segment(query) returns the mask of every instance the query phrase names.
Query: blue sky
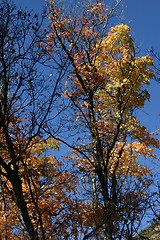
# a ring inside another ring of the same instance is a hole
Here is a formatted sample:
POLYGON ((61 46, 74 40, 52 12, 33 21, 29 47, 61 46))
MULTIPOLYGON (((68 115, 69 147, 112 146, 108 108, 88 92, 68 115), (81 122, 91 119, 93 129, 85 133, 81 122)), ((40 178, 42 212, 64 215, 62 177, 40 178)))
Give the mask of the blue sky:
POLYGON ((135 34, 136 39, 140 45, 140 47, 144 49, 153 46, 158 50, 160 50, 160 1, 158 0, 152 0, 154 1, 148 0, 125 0, 125 2, 127 6, 125 11, 125 15, 129 22, 128 21, 129 24, 132 28, 135 34))
MULTIPOLYGON (((134 37, 137 45, 141 50, 139 56, 147 54, 147 50, 151 49, 151 47, 154 47, 155 51, 160 52, 160 0, 154 0, 153 1, 147 0, 143 1, 141 0, 126 0, 125 19, 127 24, 132 28, 134 37)), ((144 121, 144 124, 148 126, 149 130, 153 131, 157 128, 160 128, 160 116, 159 118, 160 110, 160 105, 159 107, 160 99, 160 84, 157 83, 151 80, 151 84, 149 88, 149 91, 151 95, 150 103, 146 103, 144 110, 145 113, 141 114, 142 119, 140 120, 144 121)))
MULTIPOLYGON (((135 38, 140 45, 140 47, 144 49, 153 46, 158 50, 160 49, 160 1, 158 0, 122 0, 122 4, 126 5, 125 6, 125 10, 124 19, 126 23, 132 27, 135 37, 135 38)), ((26 7, 29 9, 34 9, 35 11, 40 12, 45 4, 47 2, 44 0, 13 0, 15 3, 22 7, 26 7)), ((110 0, 104 0, 107 4, 110 0)))

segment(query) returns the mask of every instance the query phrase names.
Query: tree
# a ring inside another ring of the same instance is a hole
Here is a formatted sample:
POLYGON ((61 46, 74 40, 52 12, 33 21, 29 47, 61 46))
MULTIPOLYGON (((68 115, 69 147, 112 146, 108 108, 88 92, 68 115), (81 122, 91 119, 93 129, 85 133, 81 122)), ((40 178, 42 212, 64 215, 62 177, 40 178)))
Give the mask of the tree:
POLYGON ((118 6, 119 2, 110 10, 105 8, 104 4, 100 2, 93 4, 88 3, 84 4, 83 13, 78 16, 72 11, 65 14, 64 9, 58 7, 54 1, 49 1, 51 25, 51 31, 47 38, 48 42, 47 46, 50 50, 51 55, 56 52, 60 53, 63 58, 70 62, 69 74, 65 86, 66 87, 63 96, 70 101, 71 107, 71 111, 69 117, 71 124, 70 129, 76 133, 78 143, 73 145, 65 143, 73 149, 72 153, 68 156, 68 160, 77 166, 82 177, 84 186, 88 186, 88 191, 90 195, 81 214, 81 233, 84 239, 132 239, 135 232, 135 227, 141 220, 139 216, 143 216, 148 204, 149 194, 148 196, 147 191, 151 183, 151 171, 139 163, 139 159, 141 156, 154 158, 153 149, 159 146, 158 140, 156 140, 136 118, 136 112, 139 108, 143 108, 145 101, 149 99, 149 94, 146 88, 150 80, 154 76, 152 70, 148 68, 153 65, 153 60, 148 55, 140 58, 135 56, 135 49, 134 42, 130 35, 131 29, 126 25, 121 24, 113 27, 107 32, 108 22, 112 15, 114 9, 118 6))
MULTIPOLYGON (((68 234, 67 229, 70 225, 71 213, 73 216, 73 210, 74 206, 71 198, 68 194, 74 191, 73 187, 76 181, 72 175, 66 170, 62 171, 64 164, 58 160, 56 158, 53 154, 48 156, 47 151, 52 149, 55 151, 60 145, 52 139, 40 140, 42 139, 35 139, 22 157, 24 159, 19 164, 19 175, 22 185, 23 196, 27 204, 27 208, 30 218, 39 239, 61 239, 65 239, 68 234)), ((11 182, 6 177, 2 180, 4 185, 3 192, 5 199, 5 207, 6 221, 1 221, 1 237, 5 236, 8 239, 32 239, 28 236, 26 224, 21 217, 22 212, 17 203, 16 195, 11 182)), ((3 151, 2 155, 5 160, 9 156, 8 152, 3 151)))
MULTIPOLYGON (((42 72, 48 61, 46 57, 47 50, 42 49, 45 39, 46 32, 42 30, 44 16, 40 21, 37 15, 30 12, 20 10, 16 8, 15 4, 10 1, 1 1, 0 10, 0 98, 0 148, 1 202, 1 222, 0 239, 54 239, 54 234, 60 231, 59 226, 66 225, 63 231, 65 236, 65 229, 67 225, 66 220, 69 214, 67 210, 65 199, 67 199, 69 206, 69 197, 66 192, 72 190, 68 190, 67 183, 72 179, 67 170, 62 171, 62 164, 55 159, 54 156, 44 155, 48 145, 56 149, 59 143, 48 138, 43 132, 43 128, 47 128, 48 124, 54 124, 54 120, 62 109, 57 109, 57 99, 59 86, 62 75, 62 71, 55 74, 53 79, 42 72), (62 203, 58 203, 59 198, 63 198, 62 203), (65 188, 63 184, 65 181, 65 188)), ((59 133, 60 125, 56 123, 55 128, 55 133, 59 133)), ((46 66, 44 70, 48 71, 46 66)))
POLYGON ((140 58, 136 57, 134 42, 130 35, 131 29, 126 25, 120 24, 108 30, 110 20, 116 12, 121 1, 116 1, 115 5, 106 8, 103 2, 84 1, 81 5, 77 2, 77 8, 65 13, 63 6, 57 6, 55 1, 49 1, 49 15, 51 23, 51 28, 42 30, 44 23, 39 21, 37 15, 17 9, 13 3, 8 1, 1 1, 0 40, 1 87, 0 120, 0 150, 1 200, 2 204, 1 213, 2 217, 0 235, 1 239, 100 239, 132 239, 136 228, 139 224, 149 204, 150 196, 148 190, 152 182, 150 170, 138 162, 141 156, 154 158, 153 149, 158 146, 158 142, 136 118, 136 111, 144 106, 145 101, 149 99, 149 94, 145 86, 149 84, 150 78, 154 77, 153 73, 149 68, 153 63, 152 59, 148 56, 140 58), (56 152, 60 146, 60 141, 73 150, 64 158, 56 152), (76 16, 75 12, 81 13, 76 16))

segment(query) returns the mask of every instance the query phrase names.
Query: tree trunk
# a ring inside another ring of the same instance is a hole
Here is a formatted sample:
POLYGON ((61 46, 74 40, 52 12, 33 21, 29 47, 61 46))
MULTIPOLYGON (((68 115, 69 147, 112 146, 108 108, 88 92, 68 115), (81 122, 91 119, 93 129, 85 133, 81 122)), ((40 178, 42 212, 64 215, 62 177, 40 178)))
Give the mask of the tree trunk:
MULTIPOLYGON (((3 218, 5 222, 6 225, 6 219, 5 212, 6 214, 5 207, 5 202, 3 188, 2 176, 0 174, 0 190, 1 202, 2 208, 3 218)), ((0 240, 7 240, 7 229, 5 224, 5 236, 0 240)))
POLYGON ((24 198, 22 188, 22 182, 18 174, 14 174, 10 180, 12 184, 15 195, 17 201, 17 205, 19 208, 21 212, 23 218, 24 224, 25 222, 26 229, 29 234, 31 240, 38 240, 39 238, 37 233, 34 228, 33 223, 31 221, 28 211, 27 204, 24 198))

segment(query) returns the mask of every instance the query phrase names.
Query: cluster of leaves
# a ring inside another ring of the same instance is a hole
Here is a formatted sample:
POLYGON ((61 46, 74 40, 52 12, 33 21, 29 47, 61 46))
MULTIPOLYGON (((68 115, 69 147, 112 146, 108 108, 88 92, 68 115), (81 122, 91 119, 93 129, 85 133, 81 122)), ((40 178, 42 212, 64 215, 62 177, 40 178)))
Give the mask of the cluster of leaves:
MULTIPOLYGON (((68 238, 68 234, 67 230, 70 225, 71 217, 75 207, 71 199, 74 194, 74 186, 76 182, 75 178, 66 170, 63 170, 64 167, 62 162, 58 161, 54 155, 48 156, 45 153, 47 149, 51 149, 51 144, 54 151, 60 146, 52 139, 42 141, 42 139, 35 139, 21 157, 21 161, 19 165, 19 178, 21 178, 23 195, 27 204, 29 215, 40 239, 57 239, 68 238), (60 224, 62 228, 59 228, 60 224)), ((7 239, 29 239, 24 222, 21 216, 21 212, 17 205, 17 201, 12 182, 8 177, 3 177, 3 184, 5 191, 3 192, 5 201, 5 220, 3 211, 1 211, 1 228, 0 233, 2 238, 7 235, 7 239)), ((11 166, 12 161, 9 157, 9 152, 6 150, 2 152, 2 158, 11 166)), ((3 171, 3 175, 8 174, 3 171)), ((3 142, 4 146, 5 142, 3 142)))

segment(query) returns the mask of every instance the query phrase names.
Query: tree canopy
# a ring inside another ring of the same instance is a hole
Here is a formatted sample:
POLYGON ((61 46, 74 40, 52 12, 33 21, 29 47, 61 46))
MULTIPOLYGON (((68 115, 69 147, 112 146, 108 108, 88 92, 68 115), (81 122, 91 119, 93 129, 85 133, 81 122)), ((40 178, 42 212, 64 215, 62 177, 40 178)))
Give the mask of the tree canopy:
POLYGON ((121 1, 106 7, 103 2, 79 2, 69 11, 65 11, 65 5, 61 5, 55 1, 48 1, 48 14, 50 26, 44 28, 42 20, 35 14, 17 9, 13 3, 1 1, 0 15, 1 13, 0 54, 1 73, 0 77, 1 91, 0 116, 0 164, 1 222, 0 239, 78 239, 112 240, 117 239, 133 239, 150 204, 151 195, 149 190, 153 181, 151 170, 141 163, 141 159, 155 158, 154 149, 160 147, 154 133, 149 132, 136 117, 137 111, 143 108, 145 103, 150 97, 147 87, 155 76, 152 69, 153 59, 148 55, 141 57, 137 56, 135 44, 131 34, 131 28, 124 24, 116 24, 109 27, 111 20, 120 5, 121 1))

